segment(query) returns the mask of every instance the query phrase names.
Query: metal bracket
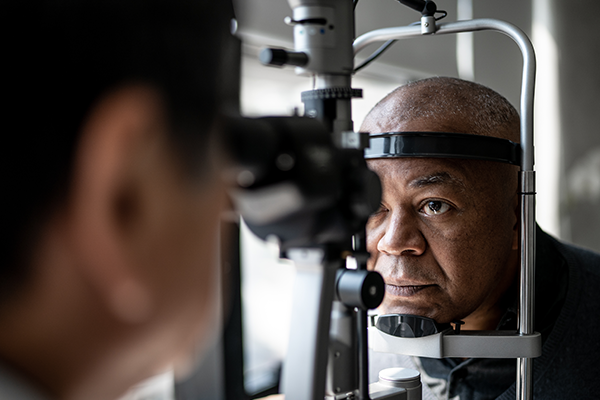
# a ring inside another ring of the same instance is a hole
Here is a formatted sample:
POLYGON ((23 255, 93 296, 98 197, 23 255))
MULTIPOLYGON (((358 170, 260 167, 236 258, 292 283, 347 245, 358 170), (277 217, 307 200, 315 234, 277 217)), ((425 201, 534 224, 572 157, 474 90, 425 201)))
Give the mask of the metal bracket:
POLYGON ((369 346, 373 351, 433 358, 445 358, 449 357, 466 358, 532 358, 539 357, 542 352, 541 335, 536 332, 530 335, 517 335, 510 331, 463 331, 459 334, 452 334, 452 330, 445 331, 440 333, 417 338, 404 338, 387 334, 374 327, 369 327, 369 346))

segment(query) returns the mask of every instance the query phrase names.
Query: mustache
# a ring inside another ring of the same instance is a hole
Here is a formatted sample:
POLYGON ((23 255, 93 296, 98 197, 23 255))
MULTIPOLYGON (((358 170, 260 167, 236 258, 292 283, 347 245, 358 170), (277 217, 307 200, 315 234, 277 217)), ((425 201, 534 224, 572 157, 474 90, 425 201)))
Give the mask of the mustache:
POLYGON ((423 261, 410 256, 388 256, 384 258, 380 257, 376 260, 372 260, 372 269, 380 273, 383 277, 386 283, 392 283, 399 281, 415 281, 425 283, 434 283, 439 279, 439 275, 435 273, 440 268, 428 268, 423 265, 423 261))

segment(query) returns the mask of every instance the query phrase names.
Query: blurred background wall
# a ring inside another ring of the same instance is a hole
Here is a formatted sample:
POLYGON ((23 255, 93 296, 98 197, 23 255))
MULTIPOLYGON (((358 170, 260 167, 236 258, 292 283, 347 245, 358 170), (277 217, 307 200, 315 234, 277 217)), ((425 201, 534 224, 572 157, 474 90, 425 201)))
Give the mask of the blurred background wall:
POLYGON ((559 135, 561 142, 561 151, 555 162, 560 165, 559 176, 560 200, 558 212, 560 219, 560 227, 559 236, 566 240, 600 251, 600 130, 598 124, 600 108, 600 77, 598 64, 600 60, 600 33, 597 28, 597 17, 600 12, 600 3, 592 1, 574 0, 554 0, 549 2, 549 15, 547 28, 555 40, 557 56, 557 78, 555 83, 558 95, 559 135))

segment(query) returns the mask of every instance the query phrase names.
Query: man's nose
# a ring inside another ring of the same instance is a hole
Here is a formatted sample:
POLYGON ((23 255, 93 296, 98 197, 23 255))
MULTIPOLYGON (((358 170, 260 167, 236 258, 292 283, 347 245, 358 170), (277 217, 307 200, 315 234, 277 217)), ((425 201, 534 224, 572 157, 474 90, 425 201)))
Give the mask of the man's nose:
POLYGON ((423 235, 418 226, 418 217, 410 214, 410 212, 400 211, 393 214, 386 227, 383 235, 379 240, 377 246, 378 251, 390 255, 410 255, 417 256, 423 254, 426 249, 427 243, 423 235))

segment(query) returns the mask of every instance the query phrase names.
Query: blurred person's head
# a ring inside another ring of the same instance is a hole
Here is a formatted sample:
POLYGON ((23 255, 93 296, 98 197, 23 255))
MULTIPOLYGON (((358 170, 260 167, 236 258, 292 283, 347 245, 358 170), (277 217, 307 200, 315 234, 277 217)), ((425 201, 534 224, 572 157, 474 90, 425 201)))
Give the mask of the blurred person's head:
MULTIPOLYGON (((380 312, 420 315, 431 318, 441 323, 464 319, 467 329, 494 329, 507 305, 512 305, 511 292, 518 268, 518 167, 498 162, 443 158, 426 158, 409 157, 370 159, 368 164, 382 179, 383 195, 380 209, 372 215, 367 225, 368 249, 371 254, 369 268, 380 272, 386 282, 386 294, 380 312)), ((496 137, 519 142, 519 115, 507 100, 490 89, 474 83, 452 78, 430 78, 401 86, 380 101, 366 117, 361 130, 372 133, 401 132, 438 132, 461 133, 496 137)))
POLYGON ((4 1, 1 15, 3 120, 2 170, 4 201, 0 281, 0 361, 35 383, 41 390, 56 398, 112 399, 138 381, 158 371, 210 337, 217 283, 216 255, 216 232, 224 190, 219 178, 221 158, 216 143, 219 116, 228 102, 234 103, 236 77, 225 61, 236 63, 235 46, 229 33, 230 2, 141 0, 53 0, 28 2, 4 1))

